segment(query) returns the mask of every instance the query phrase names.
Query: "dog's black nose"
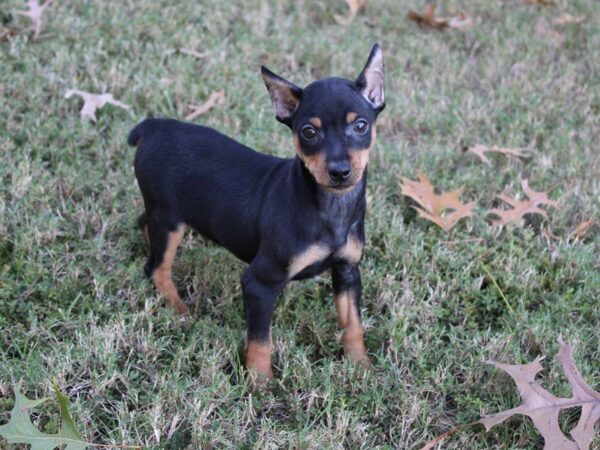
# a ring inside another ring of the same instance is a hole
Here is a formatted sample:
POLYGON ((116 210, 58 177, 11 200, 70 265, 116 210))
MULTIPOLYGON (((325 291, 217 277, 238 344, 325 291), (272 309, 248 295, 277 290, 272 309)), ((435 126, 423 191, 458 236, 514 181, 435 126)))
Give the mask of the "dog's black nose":
POLYGON ((341 161, 339 162, 333 162, 329 163, 328 168, 328 173, 330 178, 332 182, 337 183, 341 183, 347 181, 350 177, 351 173, 351 169, 349 163, 345 161, 341 161))

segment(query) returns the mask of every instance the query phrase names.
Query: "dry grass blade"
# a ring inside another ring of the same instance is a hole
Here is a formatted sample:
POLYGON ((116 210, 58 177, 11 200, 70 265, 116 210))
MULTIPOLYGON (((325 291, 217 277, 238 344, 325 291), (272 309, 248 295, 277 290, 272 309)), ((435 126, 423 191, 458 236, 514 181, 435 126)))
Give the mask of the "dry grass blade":
POLYGON ((556 18, 552 21, 556 25, 560 25, 573 24, 578 25, 582 24, 587 21, 585 16, 573 16, 567 13, 564 14, 556 18))
POLYGON ((43 14, 46 7, 54 0, 47 0, 41 5, 35 0, 28 0, 27 5, 28 9, 25 11, 18 10, 14 11, 15 14, 24 16, 29 18, 32 23, 29 29, 34 31, 34 41, 38 38, 41 32, 43 25, 43 14))
POLYGON ((508 373, 516 383, 520 395, 523 401, 518 407, 483 418, 479 422, 484 425, 487 431, 516 414, 521 414, 529 416, 545 441, 544 450, 588 450, 594 436, 594 426, 600 417, 600 392, 595 391, 585 382, 573 361, 571 347, 559 339, 560 349, 555 359, 560 363, 567 379, 572 388, 572 398, 558 398, 543 388, 534 378, 542 369, 539 356, 534 362, 523 365, 514 365, 491 362, 498 368, 508 373), (575 427, 570 433, 573 440, 569 439, 562 431, 558 421, 560 410, 581 406, 581 417, 575 427))
POLYGON ((485 154, 487 152, 495 152, 503 154, 507 156, 513 156, 517 158, 525 158, 528 156, 522 150, 510 148, 495 146, 486 146, 481 144, 477 144, 474 146, 469 148, 467 151, 476 155, 481 161, 490 166, 492 165, 490 161, 485 154))
POLYGON ((225 100, 225 95, 223 90, 212 92, 206 101, 200 105, 195 106, 191 105, 192 112, 184 118, 187 120, 192 120, 197 117, 207 112, 214 107, 220 105, 224 104, 225 100))
POLYGON ((529 200, 518 200, 510 197, 503 193, 497 196, 501 200, 510 205, 513 209, 505 210, 495 208, 489 211, 489 214, 497 215, 500 219, 492 221, 492 224, 500 226, 512 223, 520 225, 525 214, 539 214, 547 218, 547 212, 538 207, 542 205, 557 207, 559 202, 548 199, 547 193, 534 191, 529 186, 527 180, 520 180, 523 189, 529 200))
POLYGON ((84 99, 84 104, 80 112, 81 118, 83 119, 87 118, 96 123, 96 110, 100 109, 108 103, 126 110, 131 108, 130 106, 124 103, 114 99, 113 95, 109 93, 101 94, 93 94, 75 89, 70 89, 65 94, 65 98, 69 98, 73 95, 79 96, 84 99))
POLYGON ((419 172, 419 181, 414 181, 402 176, 401 193, 411 198, 418 203, 421 207, 414 207, 420 216, 436 224, 448 232, 456 225, 459 220, 473 215, 472 210, 475 202, 464 204, 459 200, 461 189, 435 195, 434 188, 428 178, 421 172, 419 172), (451 212, 444 215, 444 210, 454 210, 451 212))
POLYGON ((367 0, 345 0, 350 10, 348 18, 340 15, 334 15, 335 20, 342 25, 348 25, 353 22, 353 21, 360 10, 366 4, 367 0))

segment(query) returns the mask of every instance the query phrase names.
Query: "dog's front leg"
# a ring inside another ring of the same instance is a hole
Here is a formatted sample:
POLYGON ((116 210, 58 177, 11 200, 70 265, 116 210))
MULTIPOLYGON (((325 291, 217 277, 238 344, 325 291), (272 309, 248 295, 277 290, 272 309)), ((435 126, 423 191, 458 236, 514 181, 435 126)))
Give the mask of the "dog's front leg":
POLYGON ((247 329, 245 357, 245 364, 250 373, 252 383, 257 387, 263 386, 274 377, 271 366, 271 355, 273 347, 271 333, 271 323, 273 311, 277 298, 284 286, 286 281, 285 276, 269 269, 255 260, 242 275, 242 285, 247 329))
POLYGON ((351 361, 356 362, 365 367, 370 367, 370 360, 368 356, 364 342, 364 331, 361 322, 360 307, 362 287, 360 273, 357 265, 353 265, 342 263, 333 267, 332 272, 333 287, 335 304, 337 310, 339 327, 343 329, 343 338, 344 353, 351 361))

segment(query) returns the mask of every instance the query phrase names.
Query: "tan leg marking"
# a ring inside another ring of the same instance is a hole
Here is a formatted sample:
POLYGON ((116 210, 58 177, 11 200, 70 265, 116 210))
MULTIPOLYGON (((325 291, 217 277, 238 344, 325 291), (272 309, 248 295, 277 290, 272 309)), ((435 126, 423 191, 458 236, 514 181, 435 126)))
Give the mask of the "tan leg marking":
POLYGON ((303 153, 298 136, 294 134, 294 143, 297 154, 303 162, 309 171, 320 185, 327 186, 329 183, 329 176, 324 152, 318 152, 313 155, 307 155, 303 153))
POLYGON ((184 235, 185 227, 182 223, 176 231, 168 233, 167 248, 165 252, 161 264, 153 271, 152 278, 157 289, 166 299, 168 306, 174 308, 180 314, 185 314, 189 313, 189 308, 183 302, 178 294, 172 279, 172 266, 176 255, 177 249, 184 235))
POLYGON ((346 241, 345 245, 340 248, 336 251, 335 255, 343 259, 350 265, 355 265, 359 263, 362 256, 363 247, 363 243, 358 240, 353 234, 349 234, 346 241))
POLYGON ((245 367, 250 371, 251 383, 254 387, 263 388, 273 377, 271 362, 271 356, 273 348, 270 332, 267 342, 249 341, 246 342, 245 367))
POLYGON ((353 123, 356 119, 358 116, 359 115, 355 112, 348 112, 346 116, 346 123, 349 124, 353 123))
POLYGON ((337 310, 339 327, 344 330, 343 335, 344 354, 352 361, 360 364, 366 368, 370 367, 370 360, 368 356, 364 342, 364 331, 354 301, 354 295, 346 291, 337 295, 335 299, 335 305, 337 310))
POLYGON ((315 263, 323 260, 331 253, 330 249, 319 244, 313 244, 304 251, 291 260, 288 271, 288 278, 292 278, 305 268, 315 263))

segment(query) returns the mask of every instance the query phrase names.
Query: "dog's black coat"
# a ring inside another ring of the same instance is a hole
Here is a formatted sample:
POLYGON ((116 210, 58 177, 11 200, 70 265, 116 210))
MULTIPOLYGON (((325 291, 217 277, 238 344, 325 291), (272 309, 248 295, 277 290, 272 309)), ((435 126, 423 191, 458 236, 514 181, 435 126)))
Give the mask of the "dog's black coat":
MULTIPOLYGON (((362 91, 367 87, 364 71, 356 82, 334 77, 318 81, 301 90, 263 68, 263 74, 276 107, 278 120, 288 125, 298 140, 298 155, 290 160, 259 153, 210 128, 168 119, 146 119, 131 131, 127 142, 138 147, 135 159, 135 172, 143 197, 146 212, 139 219, 140 226, 147 227, 151 253, 145 268, 149 276, 161 263, 170 234, 182 224, 187 224, 209 239, 224 247, 250 265, 243 275, 242 280, 249 340, 263 341, 269 339, 271 316, 277 296, 288 281, 311 277, 332 268, 334 292, 353 291, 357 309, 361 290, 357 261, 351 264, 335 252, 345 245, 350 234, 362 245, 364 238, 366 171, 355 184, 348 186, 337 180, 327 187, 318 182, 301 157, 320 155, 332 174, 331 167, 348 166, 351 151, 369 148, 374 138, 371 128, 378 114, 383 108, 383 93, 379 104, 372 104, 362 91), (290 275, 290 261, 315 243, 332 250, 328 255, 290 275), (307 140, 302 131, 313 118, 320 118, 316 136, 307 140), (368 128, 359 132, 345 119, 350 112, 368 124, 368 128), (283 102, 277 95, 286 96, 283 102)), ((375 46, 365 69, 380 49, 375 46)))

